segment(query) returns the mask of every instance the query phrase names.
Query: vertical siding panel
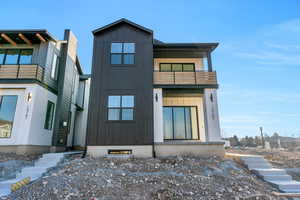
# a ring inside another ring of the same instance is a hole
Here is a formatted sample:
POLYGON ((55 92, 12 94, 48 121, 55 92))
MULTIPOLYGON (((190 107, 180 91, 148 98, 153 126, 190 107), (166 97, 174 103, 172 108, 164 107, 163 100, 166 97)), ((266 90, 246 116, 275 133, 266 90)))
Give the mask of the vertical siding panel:
POLYGON ((106 30, 99 34, 95 35, 94 44, 91 91, 88 127, 87 131, 88 137, 88 145, 144 145, 153 143, 153 108, 152 96, 153 42, 153 36, 149 33, 127 24, 120 24, 111 28, 110 30, 106 30), (129 94, 135 94, 135 121, 131 122, 107 122, 107 96, 110 94, 120 95, 129 94), (114 67, 110 65, 110 46, 111 42, 136 42, 136 62, 134 66, 126 66, 114 67))

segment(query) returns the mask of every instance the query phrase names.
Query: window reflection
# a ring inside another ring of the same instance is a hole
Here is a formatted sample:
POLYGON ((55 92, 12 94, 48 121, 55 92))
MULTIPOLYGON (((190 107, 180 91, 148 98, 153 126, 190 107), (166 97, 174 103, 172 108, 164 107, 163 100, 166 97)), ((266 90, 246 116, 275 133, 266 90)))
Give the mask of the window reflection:
POLYGON ((164 139, 168 140, 172 139, 176 140, 191 140, 191 139, 195 140, 199 139, 198 132, 197 111, 196 107, 189 107, 185 106, 183 107, 164 107, 163 110, 163 115, 164 135, 164 139))
POLYGON ((6 96, 0 96, 0 138, 7 138, 11 137, 11 135, 14 119, 17 101, 17 99, 18 97, 14 95, 8 95, 6 96))

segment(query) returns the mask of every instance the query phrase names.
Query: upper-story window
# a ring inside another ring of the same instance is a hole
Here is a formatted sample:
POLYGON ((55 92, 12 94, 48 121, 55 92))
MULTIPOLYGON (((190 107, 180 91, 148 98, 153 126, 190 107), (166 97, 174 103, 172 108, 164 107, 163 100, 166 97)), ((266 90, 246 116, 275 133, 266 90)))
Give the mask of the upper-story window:
POLYGON ((0 64, 32 64, 32 59, 33 49, 0 49, 0 64))
POLYGON ((161 72, 193 72, 195 71, 195 67, 194 63, 160 63, 160 68, 159 68, 161 72))
POLYGON ((134 120, 134 96, 132 95, 116 95, 112 96, 108 96, 108 120, 134 120))
POLYGON ((57 75, 59 60, 59 58, 57 54, 54 54, 53 57, 51 69, 51 78, 56 80, 57 79, 57 75))
POLYGON ((135 62, 135 43, 111 43, 111 64, 134 64, 135 62))

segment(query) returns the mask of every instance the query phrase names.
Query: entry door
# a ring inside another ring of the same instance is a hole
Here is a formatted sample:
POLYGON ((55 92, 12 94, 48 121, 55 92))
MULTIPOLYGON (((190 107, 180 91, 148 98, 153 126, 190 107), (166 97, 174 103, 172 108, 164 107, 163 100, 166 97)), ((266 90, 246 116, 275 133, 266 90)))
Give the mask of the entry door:
POLYGON ((17 90, 15 91, 0 89, 0 139, 3 138, 7 138, 7 139, 12 137, 12 133, 15 119, 15 116, 18 98, 20 91, 17 90))
POLYGON ((164 139, 169 140, 198 140, 199 138, 198 130, 197 111, 196 107, 189 107, 185 106, 183 107, 180 106, 176 107, 164 107, 163 109, 164 131, 164 139))

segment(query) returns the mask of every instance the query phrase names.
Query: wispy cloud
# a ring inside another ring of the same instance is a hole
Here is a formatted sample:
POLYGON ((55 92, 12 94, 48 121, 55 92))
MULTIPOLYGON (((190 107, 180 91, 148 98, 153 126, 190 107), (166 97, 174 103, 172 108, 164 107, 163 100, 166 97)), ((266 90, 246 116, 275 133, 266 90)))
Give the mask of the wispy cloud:
POLYGON ((241 49, 235 50, 233 54, 238 57, 254 61, 254 63, 262 65, 280 65, 284 67, 288 65, 296 65, 300 66, 300 19, 295 19, 287 21, 262 29, 258 31, 251 37, 249 37, 247 42, 243 41, 245 45, 235 45, 237 46, 241 46, 241 49))
POLYGON ((249 102, 256 104, 261 103, 270 103, 268 104, 277 103, 291 104, 295 103, 299 104, 300 102, 300 93, 290 92, 277 91, 273 91, 265 89, 260 88, 256 89, 243 88, 238 86, 224 85, 219 92, 221 94, 218 96, 230 99, 235 103, 237 101, 241 104, 246 104, 249 102))
POLYGON ((237 52, 236 55, 238 55, 238 56, 250 59, 255 59, 255 62, 260 64, 277 65, 299 65, 300 67, 300 56, 298 55, 291 55, 287 53, 283 52, 277 52, 269 50, 262 50, 264 51, 252 52, 237 52))
MULTIPOLYGON (((229 42, 220 46, 221 52, 225 58, 235 60, 239 67, 244 63, 248 70, 244 73, 252 73, 253 77, 253 85, 248 82, 244 82, 241 78, 237 81, 224 79, 224 81, 231 81, 230 84, 220 84, 219 94, 221 127, 228 135, 232 134, 243 135, 254 135, 258 134, 258 126, 264 126, 265 131, 269 134, 276 132, 285 135, 299 134, 300 104, 300 92, 299 87, 294 86, 295 81, 288 80, 289 74, 293 77, 300 69, 300 19, 294 19, 262 28, 238 39, 233 39, 229 42), (266 77, 267 85, 263 85, 264 75, 273 77, 266 77), (268 69, 268 73, 264 72, 268 69), (256 80, 255 76, 259 77, 256 80), (286 85, 280 84, 285 83, 286 85)), ((248 76, 246 81, 249 81, 248 76)), ((227 73, 226 75, 231 78, 227 73)))

